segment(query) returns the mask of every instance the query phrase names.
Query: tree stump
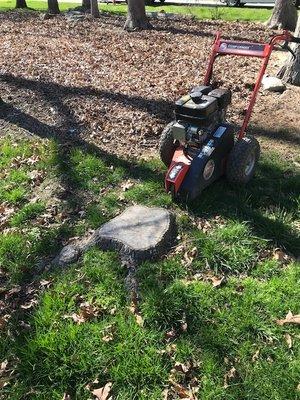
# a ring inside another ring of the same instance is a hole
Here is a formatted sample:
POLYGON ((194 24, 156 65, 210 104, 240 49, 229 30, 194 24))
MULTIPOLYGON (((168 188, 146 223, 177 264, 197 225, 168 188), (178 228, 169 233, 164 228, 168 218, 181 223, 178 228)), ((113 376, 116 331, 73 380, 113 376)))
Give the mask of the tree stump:
POLYGON ((104 250, 114 250, 118 251, 123 261, 127 260, 136 265, 145 260, 158 258, 169 250, 176 237, 176 225, 174 215, 167 210, 160 208, 152 208, 136 205, 128 208, 121 214, 97 229, 87 241, 76 244, 66 245, 57 257, 53 260, 52 264, 63 267, 71 263, 76 262, 83 253, 93 246, 98 246, 104 250))

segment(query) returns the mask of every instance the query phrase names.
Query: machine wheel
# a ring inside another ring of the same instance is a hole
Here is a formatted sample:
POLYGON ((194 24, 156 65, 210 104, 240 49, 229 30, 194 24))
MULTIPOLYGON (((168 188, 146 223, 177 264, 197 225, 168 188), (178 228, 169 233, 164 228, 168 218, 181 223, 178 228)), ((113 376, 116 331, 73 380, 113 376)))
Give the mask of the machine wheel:
POLYGON ((159 149, 160 157, 163 163, 168 167, 170 166, 175 151, 178 146, 174 140, 172 131, 172 127, 175 122, 174 120, 173 122, 169 123, 164 129, 161 135, 159 143, 159 149))
POLYGON ((237 141, 234 146, 229 155, 227 163, 226 174, 228 181, 235 184, 244 184, 248 183, 253 176, 255 171, 256 166, 260 156, 260 146, 258 142, 255 138, 251 136, 247 136, 237 141))

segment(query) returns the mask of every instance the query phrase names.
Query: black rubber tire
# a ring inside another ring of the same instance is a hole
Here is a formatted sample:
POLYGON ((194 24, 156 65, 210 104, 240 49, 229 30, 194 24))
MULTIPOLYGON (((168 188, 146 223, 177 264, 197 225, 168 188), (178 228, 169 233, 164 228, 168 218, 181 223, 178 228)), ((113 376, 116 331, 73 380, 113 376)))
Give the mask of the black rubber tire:
POLYGON ((255 138, 251 136, 247 136, 242 139, 238 140, 235 144, 229 155, 227 162, 226 171, 226 175, 227 179, 230 183, 237 184, 245 184, 249 182, 253 176, 260 156, 260 146, 258 142, 255 138))
POLYGON ((164 129, 161 135, 159 143, 159 151, 160 157, 163 163, 168 167, 170 166, 175 151, 178 146, 178 143, 174 142, 173 134, 172 132, 172 128, 173 124, 177 121, 173 121, 167 125, 164 129))

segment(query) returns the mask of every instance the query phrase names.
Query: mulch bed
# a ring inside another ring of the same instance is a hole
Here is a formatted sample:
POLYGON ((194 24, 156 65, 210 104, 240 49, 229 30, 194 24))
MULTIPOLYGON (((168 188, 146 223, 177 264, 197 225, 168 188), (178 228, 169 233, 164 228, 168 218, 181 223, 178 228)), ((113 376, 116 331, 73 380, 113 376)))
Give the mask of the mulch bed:
MULTIPOLYGON (((239 40, 266 41, 272 33, 261 24, 212 21, 172 20, 153 20, 154 30, 130 33, 123 31, 124 18, 103 14, 99 20, 92 20, 88 17, 78 21, 70 21, 64 15, 48 20, 43 20, 38 12, 20 13, 14 11, 2 13, 0 17, 0 93, 6 104, 0 110, 0 131, 25 131, 35 135, 61 138, 66 136, 70 139, 92 142, 105 151, 126 157, 146 155, 156 149, 159 136, 164 125, 172 119, 174 101, 193 87, 202 82, 215 33, 219 29, 226 38, 239 40)), ((229 119, 236 124, 243 118, 247 98, 254 83, 260 60, 249 58, 224 57, 219 60, 216 72, 216 83, 229 87, 233 90, 233 106, 229 113, 229 119)), ((289 90, 292 103, 289 110, 289 95, 285 94, 282 101, 279 95, 265 95, 256 108, 253 120, 254 125, 262 125, 265 132, 288 128, 297 133, 298 124, 295 97, 300 99, 300 93, 289 90), (294 113, 286 123, 286 112, 294 113)))

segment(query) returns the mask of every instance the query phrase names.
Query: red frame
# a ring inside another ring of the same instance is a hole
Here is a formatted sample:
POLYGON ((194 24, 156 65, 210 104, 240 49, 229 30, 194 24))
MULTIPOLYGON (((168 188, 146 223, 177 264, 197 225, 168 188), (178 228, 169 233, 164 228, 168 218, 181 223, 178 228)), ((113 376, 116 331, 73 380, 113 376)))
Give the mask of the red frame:
POLYGON ((219 55, 232 55, 263 58, 263 61, 255 85, 246 114, 244 121, 238 135, 238 139, 242 139, 245 135, 257 97, 258 92, 260 88, 262 80, 269 62, 271 54, 277 42, 288 41, 292 41, 293 37, 290 32, 285 30, 282 34, 273 36, 269 43, 265 44, 261 43, 232 41, 221 39, 221 35, 218 31, 215 39, 208 67, 205 77, 204 82, 205 85, 210 85, 213 72, 213 66, 216 59, 219 55))

